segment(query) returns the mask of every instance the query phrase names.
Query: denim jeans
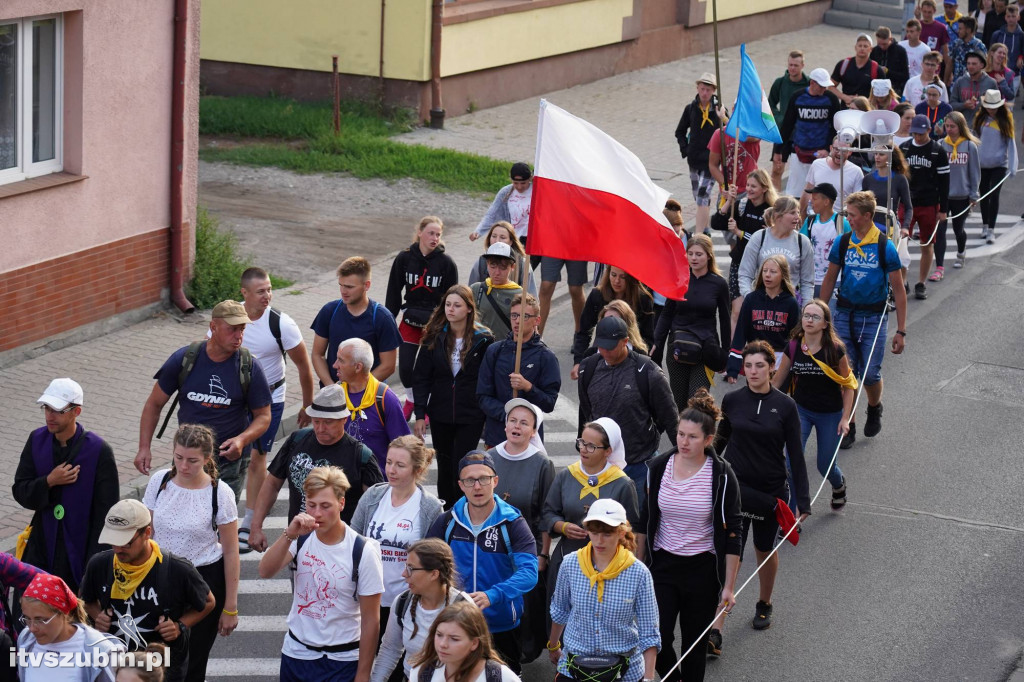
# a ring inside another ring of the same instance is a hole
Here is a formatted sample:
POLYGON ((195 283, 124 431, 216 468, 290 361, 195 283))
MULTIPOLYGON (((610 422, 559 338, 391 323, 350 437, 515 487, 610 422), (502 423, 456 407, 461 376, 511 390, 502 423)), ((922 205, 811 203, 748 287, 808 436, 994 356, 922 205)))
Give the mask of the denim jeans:
POLYGON ((817 467, 820 474, 827 479, 834 489, 843 485, 844 478, 837 461, 829 470, 829 465, 840 441, 840 437, 837 432, 839 424, 842 418, 843 411, 827 413, 816 412, 797 405, 801 424, 801 438, 805 450, 812 428, 816 431, 817 445, 817 467))
POLYGON ((839 307, 834 313, 833 324, 836 333, 845 344, 851 368, 855 375, 866 385, 873 385, 881 381, 881 366, 886 350, 888 316, 884 313, 868 312, 839 307), (877 337, 877 342, 872 353, 872 345, 877 337), (881 330, 875 333, 881 323, 881 330))
MULTIPOLYGON (((648 468, 646 462, 631 464, 627 464, 623 470, 630 478, 633 482, 636 490, 638 506, 637 511, 639 515, 646 507, 646 501, 647 495, 646 491, 648 468)), ((651 457, 657 456, 658 452, 654 452, 651 457)))

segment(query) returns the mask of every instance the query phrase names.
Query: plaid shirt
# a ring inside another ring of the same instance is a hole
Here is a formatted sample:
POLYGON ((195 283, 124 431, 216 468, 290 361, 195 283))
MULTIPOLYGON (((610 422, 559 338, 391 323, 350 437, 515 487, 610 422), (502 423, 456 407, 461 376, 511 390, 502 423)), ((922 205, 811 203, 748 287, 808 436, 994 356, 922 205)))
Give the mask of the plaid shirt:
POLYGON ((563 647, 557 670, 565 676, 570 676, 566 664, 566 651, 575 654, 591 654, 608 653, 624 655, 631 654, 628 671, 621 682, 636 682, 644 676, 643 652, 652 647, 661 650, 661 640, 658 611, 651 576, 646 566, 638 560, 613 579, 604 582, 603 600, 598 603, 596 586, 592 588, 589 580, 580 569, 576 552, 565 556, 560 568, 550 608, 552 621, 566 625, 562 637, 563 647))
POLYGON ((44 572, 30 565, 17 560, 13 555, 0 551, 0 596, 3 600, 4 607, 0 609, 0 631, 7 631, 14 638, 13 623, 8 622, 9 614, 6 607, 8 603, 8 590, 12 587, 21 590, 26 589, 36 575, 44 572))

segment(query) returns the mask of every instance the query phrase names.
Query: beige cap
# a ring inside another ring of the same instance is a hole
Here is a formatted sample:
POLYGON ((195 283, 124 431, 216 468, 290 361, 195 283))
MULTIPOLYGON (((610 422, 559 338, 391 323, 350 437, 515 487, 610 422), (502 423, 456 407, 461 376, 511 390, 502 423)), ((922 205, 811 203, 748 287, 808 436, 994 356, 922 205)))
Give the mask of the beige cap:
POLYGON ((131 542, 138 530, 145 528, 150 525, 151 521, 150 511, 142 502, 132 499, 118 501, 108 512, 105 517, 104 526, 99 536, 99 543, 114 546, 125 546, 131 542))
POLYGON ((226 300, 219 303, 213 308, 212 315, 212 319, 222 319, 230 325, 234 325, 249 324, 251 321, 243 305, 236 301, 230 300, 226 300))

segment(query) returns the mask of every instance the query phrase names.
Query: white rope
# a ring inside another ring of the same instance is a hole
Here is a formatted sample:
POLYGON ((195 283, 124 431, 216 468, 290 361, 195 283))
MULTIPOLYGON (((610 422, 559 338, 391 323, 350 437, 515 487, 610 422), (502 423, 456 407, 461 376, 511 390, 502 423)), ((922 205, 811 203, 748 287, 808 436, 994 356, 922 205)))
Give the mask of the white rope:
MULTIPOLYGON (((734 593, 734 599, 741 593, 779 549, 800 524, 795 523, 751 574, 734 593)), ((661 678, 662 680, 668 677, 678 668, 684 658, 700 643, 706 647, 707 635, 721 615, 725 610, 724 606, 716 613, 715 617, 677 661, 673 668, 661 678)), ((877 347, 877 343, 880 332, 888 316, 887 306, 880 320, 873 339, 871 350, 864 365, 864 374, 870 366, 871 359, 877 347)), ((850 414, 855 414, 859 401, 866 385, 861 381, 852 409, 850 414)), ((826 472, 830 471, 835 464, 842 441, 840 439, 833 454, 826 472)), ((828 480, 826 475, 823 479, 811 501, 812 508, 828 480)), ((706 655, 703 651, 698 655, 706 655)))
MULTIPOLYGON (((951 221, 969 213, 973 209, 974 205, 979 203, 999 188, 1012 175, 1007 171, 1003 178, 991 188, 975 202, 971 202, 963 211, 952 216, 947 216, 946 220, 951 221)), ((937 235, 939 229, 938 224, 927 241, 920 244, 922 246, 927 246, 931 244, 937 235)))

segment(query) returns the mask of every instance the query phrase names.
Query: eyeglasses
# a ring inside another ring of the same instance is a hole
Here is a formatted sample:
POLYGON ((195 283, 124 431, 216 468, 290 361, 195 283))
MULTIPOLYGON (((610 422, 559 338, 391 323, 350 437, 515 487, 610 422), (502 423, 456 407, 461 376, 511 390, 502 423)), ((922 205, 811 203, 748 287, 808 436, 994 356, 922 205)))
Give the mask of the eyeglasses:
POLYGON ((576 450, 580 452, 594 453, 596 450, 603 449, 609 449, 610 446, 602 446, 587 442, 580 438, 575 441, 576 450))
POLYGON ((482 477, 459 479, 464 486, 472 489, 478 485, 485 486, 489 485, 496 476, 480 476, 482 477))
POLYGON ((422 567, 416 567, 410 566, 406 563, 405 570, 410 573, 410 574, 417 571, 430 571, 435 569, 429 569, 422 567))
POLYGON ((60 613, 56 613, 47 619, 35 618, 27 618, 24 616, 19 617, 19 622, 25 627, 29 627, 33 626, 40 627, 44 627, 54 620, 60 613))
POLYGON ((802 314, 802 319, 806 321, 818 322, 823 319, 822 315, 807 313, 802 314))
POLYGON ((45 413, 50 413, 54 414, 63 415, 68 413, 74 410, 78 406, 74 404, 70 404, 63 409, 57 410, 46 404, 40 405, 41 410, 45 413))
POLYGON ((539 316, 536 314, 526 314, 514 313, 510 313, 509 318, 513 321, 518 321, 521 317, 527 320, 533 319, 539 316))

